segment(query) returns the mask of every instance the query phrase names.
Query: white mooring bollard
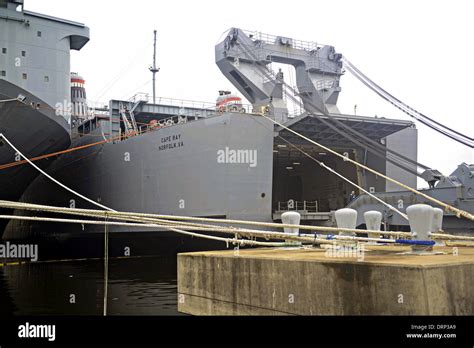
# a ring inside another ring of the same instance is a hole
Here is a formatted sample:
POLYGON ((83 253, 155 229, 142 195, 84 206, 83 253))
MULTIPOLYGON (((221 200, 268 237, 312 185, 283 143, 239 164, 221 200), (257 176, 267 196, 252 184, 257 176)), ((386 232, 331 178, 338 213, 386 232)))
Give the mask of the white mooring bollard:
MULTIPOLYGON (((373 230, 380 231, 382 219, 382 213, 381 213, 377 211, 368 211, 364 213, 364 218, 366 225, 367 230, 373 230)), ((371 238, 380 238, 380 234, 370 233, 367 235, 371 238)))
MULTIPOLYGON (((432 228, 433 224, 433 220, 434 210, 431 206, 424 204, 418 204, 410 206, 406 209, 407 216, 408 216, 413 240, 424 241, 428 241, 432 240, 431 235, 432 228)), ((432 250, 432 248, 424 246, 417 246, 415 245, 411 247, 413 251, 428 250, 432 250)))
MULTIPOLYGON (((337 210, 335 213, 336 222, 338 227, 341 228, 354 229, 356 228, 357 218, 357 211, 353 209, 348 208, 344 208, 344 209, 337 210)), ((357 235, 353 232, 340 232, 339 235, 353 236, 357 235)))
POLYGON ((442 209, 438 208, 433 208, 433 217, 431 233, 437 233, 442 232, 443 214, 444 214, 442 209))
MULTIPOLYGON (((286 212, 281 215, 282 222, 283 224, 300 225, 301 217, 301 215, 297 212, 286 212)), ((294 235, 299 235, 299 228, 289 228, 285 227, 283 232, 294 235)))

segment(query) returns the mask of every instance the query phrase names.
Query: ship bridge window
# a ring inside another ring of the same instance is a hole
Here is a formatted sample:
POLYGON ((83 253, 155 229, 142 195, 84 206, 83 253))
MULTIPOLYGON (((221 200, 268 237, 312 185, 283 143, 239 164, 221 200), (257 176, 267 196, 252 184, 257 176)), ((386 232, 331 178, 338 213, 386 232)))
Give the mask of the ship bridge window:
POLYGON ((28 77, 26 73, 23 73, 22 76, 22 77, 25 81, 28 77))
POLYGON ((7 71, 3 70, 0 72, 0 76, 5 77, 6 76, 6 72, 7 71))
POLYGON ((2 53, 5 54, 7 53, 7 48, 2 48, 2 53))
POLYGON ((41 31, 37 31, 37 35, 38 37, 42 37, 42 32, 41 31))
POLYGON ((21 53, 22 57, 26 57, 26 51, 23 50, 21 53))

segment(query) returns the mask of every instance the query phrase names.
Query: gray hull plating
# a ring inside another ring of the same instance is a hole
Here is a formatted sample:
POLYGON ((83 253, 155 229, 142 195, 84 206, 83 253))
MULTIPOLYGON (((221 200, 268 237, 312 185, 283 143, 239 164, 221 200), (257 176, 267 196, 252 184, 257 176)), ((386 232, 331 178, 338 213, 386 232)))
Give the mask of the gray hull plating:
MULTIPOLYGON (((61 156, 48 170, 51 175, 76 191, 115 210, 196 216, 207 216, 268 221, 272 219, 273 124, 269 121, 258 116, 233 113, 220 115, 157 130, 116 143, 108 143, 61 156)), ((36 179, 22 197, 22 201, 70 207, 96 208, 41 176, 36 179)), ((62 234, 103 233, 103 227, 68 225, 60 225, 11 221, 5 231, 4 238, 10 239, 62 234)), ((100 127, 96 131, 82 137, 74 145, 100 140, 100 127)), ((130 228, 112 227, 110 232, 129 232, 130 228)))

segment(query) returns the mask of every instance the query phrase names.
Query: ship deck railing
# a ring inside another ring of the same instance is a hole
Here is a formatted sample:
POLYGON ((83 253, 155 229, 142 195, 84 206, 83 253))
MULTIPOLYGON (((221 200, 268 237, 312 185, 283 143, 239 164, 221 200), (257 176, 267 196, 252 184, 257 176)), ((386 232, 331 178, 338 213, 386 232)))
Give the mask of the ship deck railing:
POLYGON ((289 212, 295 212, 299 213, 301 217, 301 221, 314 222, 312 223, 321 224, 330 223, 333 219, 333 212, 319 212, 319 205, 317 200, 313 201, 298 201, 290 200, 288 201, 277 202, 275 205, 275 208, 272 215, 274 221, 281 221, 282 214, 289 212))
MULTIPOLYGON (((191 100, 170 98, 166 97, 156 97, 154 102, 153 97, 148 94, 150 93, 137 93, 131 98, 127 101, 134 103, 143 102, 153 105, 171 106, 178 107, 182 109, 195 109, 213 113, 219 113, 216 103, 204 101, 191 100)), ((240 109, 244 109, 246 113, 252 113, 253 109, 252 105, 248 104, 242 104, 238 106, 238 110, 232 110, 232 105, 224 111, 243 111, 240 109)))
POLYGON ((242 30, 247 36, 253 40, 261 41, 267 44, 271 44, 273 45, 278 43, 280 39, 288 40, 286 42, 291 43, 291 47, 298 49, 309 51, 314 51, 324 46, 315 42, 311 41, 298 40, 296 39, 280 36, 258 32, 259 31, 242 30))
POLYGON ((276 208, 276 212, 285 212, 289 211, 306 212, 306 213, 310 212, 314 213, 318 212, 318 202, 317 200, 313 201, 298 201, 291 200, 287 201, 283 201, 277 202, 276 208))

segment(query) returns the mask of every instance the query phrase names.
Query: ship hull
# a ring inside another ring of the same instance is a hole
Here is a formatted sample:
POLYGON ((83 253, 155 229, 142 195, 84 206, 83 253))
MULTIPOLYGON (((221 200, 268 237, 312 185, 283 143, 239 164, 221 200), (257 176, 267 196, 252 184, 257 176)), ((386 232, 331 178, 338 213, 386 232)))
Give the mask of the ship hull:
MULTIPOLYGON (((69 147, 71 142, 66 121, 61 116, 56 116, 52 108, 33 95, 18 87, 4 80, 0 80, 0 100, 6 100, 15 98, 22 94, 25 98, 25 102, 15 101, 0 103, 0 132, 20 151, 30 159, 35 157, 63 150, 69 147)), ((29 184, 39 175, 38 171, 28 164, 24 164, 0 170, 0 200, 18 201, 29 184)), ((19 158, 13 149, 4 141, 0 140, 0 165, 15 163, 19 158)), ((42 169, 46 168, 53 162, 54 157, 36 162, 42 169)), ((0 234, 7 222, 0 220, 0 234)), ((6 213, 5 209, 2 213, 6 213)))
MULTIPOLYGON (((257 116, 230 113, 157 130, 116 143, 107 143, 63 155, 48 169, 48 173, 72 189, 108 207, 121 211, 268 221, 272 221, 273 126, 269 121, 257 116), (252 151, 252 156, 241 156, 240 160, 231 157, 232 151, 252 151)), ((61 224, 51 224, 16 220, 9 223, 3 239, 26 239, 38 237, 61 240, 88 235, 104 236, 104 226, 61 224)), ((22 201, 56 206, 100 209, 57 186, 41 175, 33 183, 23 195, 22 201)), ((127 234, 134 240, 134 233, 153 233, 164 241, 169 237, 158 230, 111 226, 108 231, 112 234, 127 234)), ((77 140, 73 146, 99 141, 100 133, 90 134, 77 140)))

